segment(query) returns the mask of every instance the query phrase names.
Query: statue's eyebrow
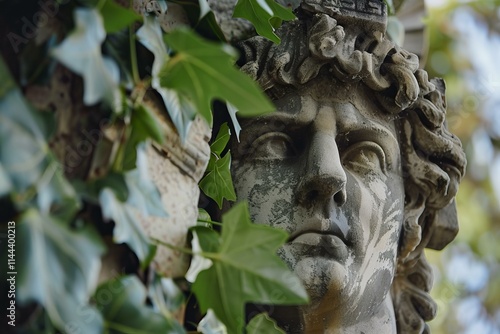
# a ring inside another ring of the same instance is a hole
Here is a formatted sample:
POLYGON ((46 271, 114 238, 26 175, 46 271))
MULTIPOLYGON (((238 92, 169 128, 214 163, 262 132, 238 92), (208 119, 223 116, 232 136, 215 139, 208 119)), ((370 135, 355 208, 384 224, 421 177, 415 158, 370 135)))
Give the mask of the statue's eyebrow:
POLYGON ((314 121, 317 112, 307 112, 302 111, 298 114, 294 114, 280 111, 276 111, 259 117, 245 119, 242 123, 242 125, 249 127, 256 125, 261 125, 264 123, 270 124, 272 126, 275 122, 274 126, 278 128, 285 123, 286 128, 291 127, 301 127, 306 126, 314 121))

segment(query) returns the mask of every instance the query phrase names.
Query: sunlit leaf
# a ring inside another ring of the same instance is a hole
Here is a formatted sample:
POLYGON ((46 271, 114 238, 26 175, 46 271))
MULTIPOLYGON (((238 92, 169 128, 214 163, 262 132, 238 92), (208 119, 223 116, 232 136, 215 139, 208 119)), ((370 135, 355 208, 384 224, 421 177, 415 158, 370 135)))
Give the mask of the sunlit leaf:
POLYGON ((19 246, 19 261, 16 297, 20 303, 25 304, 31 301, 35 301, 43 305, 53 323, 64 332, 76 328, 85 333, 96 333, 102 331, 102 319, 99 313, 92 307, 88 305, 88 300, 97 283, 104 248, 98 234, 93 231, 87 224, 83 228, 75 229, 49 215, 44 215, 35 209, 30 209, 21 217, 17 227, 17 242, 19 246))
POLYGON ((137 157, 137 146, 141 143, 151 138, 151 139, 160 144, 165 143, 165 134, 161 126, 161 121, 157 116, 144 105, 139 105, 133 109, 130 122, 131 133, 130 134, 126 146, 124 160, 124 169, 127 170, 134 167, 137 157))
POLYGON ((159 24, 156 17, 152 16, 147 16, 144 21, 144 25, 137 31, 137 36, 139 40, 148 50, 152 52, 155 58, 153 63, 152 74, 152 87, 161 95, 170 117, 180 135, 182 141, 185 141, 189 128, 196 113, 193 104, 183 96, 179 96, 178 92, 161 86, 159 77, 162 67, 169 58, 167 49, 163 39, 163 35, 159 24))
POLYGON ((217 318, 213 310, 209 309, 204 317, 200 321, 196 329, 203 334, 227 334, 227 330, 225 325, 217 318))
POLYGON ((113 232, 113 238, 115 243, 125 243, 132 249, 144 266, 152 257, 154 253, 154 249, 146 235, 137 217, 137 211, 131 206, 126 203, 120 201, 111 188, 106 188, 99 194, 99 200, 101 205, 104 218, 112 220, 116 223, 113 232))
POLYGON ((67 36, 63 42, 52 50, 52 55, 71 70, 83 77, 84 85, 84 95, 83 100, 86 105, 93 105, 104 99, 113 107, 117 107, 119 104, 118 86, 119 76, 119 69, 116 63, 110 58, 103 57, 101 50, 101 45, 106 36, 102 17, 97 10, 84 8, 76 8, 74 14, 75 26, 75 30, 67 36))
POLYGON ((274 320, 269 317, 267 313, 262 313, 254 317, 253 317, 246 327, 246 334, 259 334, 263 333, 270 334, 285 334, 285 332, 279 328, 274 320))
POLYGON ((125 173, 125 180, 129 194, 126 202, 120 200, 114 188, 104 186, 99 195, 99 200, 104 218, 115 221, 113 236, 115 243, 126 243, 135 253, 141 261, 142 266, 146 266, 152 258, 154 254, 155 248, 149 241, 138 219, 138 215, 150 216, 167 217, 167 214, 164 209, 162 204, 160 195, 156 187, 149 177, 147 166, 147 159, 143 148, 139 147, 137 155, 137 168, 129 172, 125 173))
POLYGON ((154 310, 168 318, 172 317, 172 313, 178 310, 185 304, 185 298, 181 289, 177 286, 172 278, 166 278, 155 272, 153 278, 148 285, 148 295, 151 300, 154 310))
MULTIPOLYGON (((196 278, 200 272, 211 267, 212 265, 212 261, 200 255, 202 251, 199 240, 197 231, 193 229, 192 233, 193 237, 191 242, 192 250, 194 254, 191 260, 190 266, 185 276, 186 280, 191 283, 195 282, 196 278)), ((213 232, 216 236, 217 233, 211 230, 208 230, 213 232)))
POLYGON ((227 102, 227 106, 228 112, 230 116, 237 138, 238 142, 239 140, 239 136, 241 129, 241 127, 236 116, 236 114, 238 111, 232 104, 228 103, 227 102))
POLYGON ((104 4, 100 11, 104 22, 104 26, 106 33, 112 33, 117 32, 121 30, 129 25, 134 22, 142 19, 143 18, 132 10, 124 7, 118 4, 113 0, 107 0, 104 4))
POLYGON ((137 148, 137 156, 136 169, 129 172, 125 173, 125 178, 129 192, 127 203, 136 208, 144 215, 162 217, 166 218, 168 215, 161 200, 161 195, 150 177, 148 167, 148 159, 146 155, 146 144, 143 144, 137 148))
MULTIPOLYGON (((46 139, 48 135, 48 127, 43 118, 28 105, 21 93, 15 86, 10 86, 10 88, 0 100, 0 160, 2 167, 2 171, 9 183, 11 189, 22 196, 18 197, 18 205, 23 206, 27 204, 23 201, 29 201, 32 196, 35 200, 41 213, 56 215, 60 218, 69 218, 80 208, 80 202, 75 191, 64 176, 62 168, 50 151, 46 139)), ((9 80, 9 73, 2 71, 5 75, 5 81, 9 80)))
POLYGON ((194 103, 198 112, 211 124, 212 120, 211 104, 214 99, 220 99, 227 100, 238 108, 242 116, 255 116, 274 110, 273 106, 260 90, 255 82, 234 67, 234 60, 237 56, 236 51, 227 45, 216 44, 202 39, 186 29, 178 29, 164 37, 168 45, 175 51, 175 55, 166 63, 161 72, 160 81, 162 86, 174 90, 194 103))
POLYGON ((233 17, 243 18, 249 20, 254 26, 258 34, 276 43, 280 43, 279 37, 274 33, 276 28, 280 25, 282 20, 286 20, 286 21, 295 19, 295 16, 290 9, 284 7, 272 0, 238 0, 238 1, 234 9, 233 17), (275 24, 276 21, 279 24, 275 24))
POLYGON ((224 198, 232 201, 236 200, 236 196, 230 171, 231 160, 230 151, 223 158, 216 160, 210 160, 214 162, 209 166, 211 169, 205 177, 200 182, 200 187, 205 194, 216 201, 220 209, 224 198))
POLYGON ((96 291, 94 298, 104 317, 107 333, 114 334, 132 333, 138 334, 185 333, 178 325, 175 329, 166 318, 149 307, 145 305, 147 295, 146 289, 136 276, 127 276, 109 281, 101 285, 96 291))
POLYGON ((231 134, 228 126, 227 123, 223 123, 220 128, 216 138, 210 146, 211 151, 212 153, 217 155, 218 157, 222 153, 226 146, 229 141, 230 137, 231 134))
POLYGON ((192 288, 197 297, 202 312, 206 312, 209 308, 213 309, 216 315, 227 327, 229 333, 241 333, 244 323, 244 307, 247 302, 254 302, 266 304, 300 304, 308 301, 308 297, 298 278, 289 270, 287 266, 276 254, 277 249, 287 240, 287 233, 264 225, 251 224, 247 204, 243 202, 237 204, 221 218, 223 223, 220 246, 215 254, 210 257, 213 262, 212 267, 200 273, 192 288))

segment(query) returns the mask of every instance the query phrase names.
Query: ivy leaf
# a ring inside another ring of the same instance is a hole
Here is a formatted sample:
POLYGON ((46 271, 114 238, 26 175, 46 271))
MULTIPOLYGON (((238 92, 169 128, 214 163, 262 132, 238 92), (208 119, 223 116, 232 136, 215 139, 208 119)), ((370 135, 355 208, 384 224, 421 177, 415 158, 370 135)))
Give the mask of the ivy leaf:
POLYGON ((279 328, 274 320, 269 317, 267 313, 262 313, 254 317, 253 317, 246 327, 246 334, 259 334, 263 333, 270 334, 286 334, 283 330, 279 328))
POLYGON ((186 300, 183 293, 175 283, 172 278, 163 277, 156 272, 152 272, 153 278, 148 283, 148 295, 151 300, 154 309, 168 318, 172 317, 172 312, 179 310, 184 304, 186 300))
POLYGON ((215 140, 214 141, 210 146, 211 150, 211 152, 218 156, 222 153, 226 146, 229 141, 231 133, 227 123, 223 123, 220 128, 215 140))
POLYGON ((104 28, 107 33, 114 33, 119 31, 123 29, 129 25, 134 22, 142 19, 143 18, 132 10, 124 7, 118 4, 113 0, 107 0, 102 7, 100 11, 104 22, 104 28))
POLYGON ((160 314, 156 312, 151 308, 145 305, 147 295, 145 287, 136 276, 127 276, 109 281, 99 286, 95 294, 95 298, 97 306, 101 311, 104 317, 105 321, 106 332, 112 334, 133 333, 137 334, 186 333, 178 326, 174 329, 168 320, 160 314))
POLYGON ((281 20, 286 20, 286 21, 295 19, 295 16, 290 9, 284 7, 272 0, 238 0, 238 1, 234 8, 233 17, 246 19, 253 24, 258 34, 276 43, 280 43, 279 37, 274 33, 275 29, 281 25, 281 20))
POLYGON ((197 220, 199 224, 200 222, 202 227, 203 226, 209 227, 212 225, 209 223, 211 220, 211 218, 209 214, 206 210, 202 208, 198 208, 198 216, 197 220))
POLYGON ((150 138, 159 144, 163 144, 165 141, 165 135, 162 128, 161 129, 160 121, 157 116, 152 113, 146 105, 138 105, 132 112, 130 123, 131 132, 127 141, 124 157, 124 169, 128 170, 135 167, 135 163, 137 159, 137 146, 150 138))
POLYGON ((154 60, 152 70, 152 87, 159 93, 163 100, 170 117, 176 128, 182 141, 185 141, 190 126, 196 114, 195 109, 192 103, 184 97, 179 95, 177 91, 163 87, 160 83, 160 74, 162 66, 166 63, 169 58, 167 49, 163 39, 161 28, 155 16, 149 16, 145 18, 143 26, 137 32, 137 36, 139 40, 154 56, 154 60))
POLYGON ((308 302, 308 297, 298 278, 290 271, 285 263, 277 256, 276 251, 287 239, 287 232, 263 225, 251 224, 247 203, 241 202, 236 205, 222 217, 222 224, 221 243, 217 252, 212 256, 213 266, 199 274, 197 279, 192 288, 200 304, 201 311, 206 312, 209 308, 213 309, 217 317, 226 324, 229 333, 240 333, 243 328, 245 316, 244 307, 247 302, 251 302, 267 304, 299 304, 308 302))
POLYGON ((120 102, 118 87, 119 77, 119 69, 116 63, 110 58, 103 57, 101 50, 101 45, 106 36, 102 17, 96 9, 78 8, 74 11, 75 29, 61 44, 52 50, 52 55, 58 60, 70 69, 83 77, 84 85, 84 95, 83 100, 86 105, 92 105, 97 103, 103 99, 118 110, 120 102))
POLYGON ((17 226, 17 232, 18 244, 24 246, 19 249, 19 262, 17 288, 17 298, 22 305, 34 300, 43 305, 53 323, 63 332, 72 332, 71 328, 76 328, 85 333, 95 333, 102 332, 102 319, 99 313, 92 307, 88 305, 88 300, 97 283, 101 262, 101 256, 104 252, 104 247, 99 236, 88 224, 77 230, 72 229, 66 224, 49 215, 45 215, 34 209, 30 209, 22 215, 17 226))
POLYGON ((213 310, 209 309, 204 317, 200 321, 197 327, 197 331, 203 334, 227 334, 227 329, 225 325, 215 316, 213 310))
MULTIPOLYGON (((188 270, 185 275, 186 280, 191 283, 195 282, 196 278, 200 272, 211 267, 212 265, 212 261, 200 255, 202 250, 199 239, 198 234, 196 230, 192 230, 193 237, 191 242, 192 250, 194 254, 191 260, 190 266, 188 270)), ((217 236, 217 233, 211 230, 208 230, 216 234, 217 236)))
POLYGON ((99 195, 99 200, 102 209, 103 217, 115 221, 115 226, 113 232, 113 238, 115 243, 126 243, 135 253, 141 262, 143 267, 146 267, 148 262, 151 260, 154 254, 154 248, 149 242, 149 240, 145 234, 144 231, 137 218, 137 211, 131 206, 126 203, 120 201, 115 194, 113 190, 109 188, 104 188, 99 195))
POLYGON ((241 127, 236 116, 236 114, 238 111, 234 106, 229 103, 227 103, 227 109, 231 119, 237 138, 238 142, 239 140, 239 136, 241 129, 241 127))
POLYGON ((211 228, 204 226, 195 226, 189 229, 193 232, 197 234, 199 243, 201 247, 200 251, 212 253, 210 252, 217 252, 220 246, 220 238, 219 233, 211 228))
POLYGON ((148 165, 148 159, 146 155, 146 144, 144 143, 137 148, 137 169, 125 173, 125 178, 129 192, 127 203, 140 210, 143 215, 162 217, 166 218, 168 215, 164 208, 163 204, 161 200, 161 196, 155 184, 153 183, 149 174, 148 165))
POLYGON ((219 207, 222 208, 222 203, 224 198, 232 201, 236 200, 236 196, 230 171, 231 158, 229 150, 228 152, 223 158, 216 160, 210 164, 208 165, 211 169, 208 173, 200 182, 199 186, 206 195, 215 200, 219 207))
POLYGON ((73 186, 68 181, 63 174, 62 168, 55 160, 55 158, 50 159, 48 158, 49 162, 43 174, 36 184, 37 196, 37 204, 42 213, 51 214, 65 221, 70 221, 75 213, 81 208, 81 202, 73 186))
POLYGON ((138 219, 138 214, 149 216, 167 217, 161 201, 161 197, 156 187, 149 177, 147 165, 147 158, 144 151, 144 146, 139 146, 137 154, 137 169, 125 173, 125 180, 129 194, 126 202, 121 201, 113 188, 105 186, 100 192, 99 196, 99 200, 104 218, 113 220, 116 224, 113 233, 113 238, 116 243, 126 243, 135 253, 140 260, 143 267, 146 267, 154 255, 155 251, 155 247, 150 243, 138 219))
MULTIPOLYGON (((45 139, 48 135, 50 126, 42 117, 27 104, 19 89, 14 86, 9 86, 10 88, 4 90, 4 95, 0 100, 0 160, 3 172, 10 185, 10 189, 19 194, 16 198, 18 208, 22 209, 34 197, 40 211, 44 214, 50 214, 69 219, 80 208, 80 202, 74 189, 63 175, 62 168, 52 154, 45 139)), ((7 70, 0 63, 0 72, 6 81, 10 81, 10 76, 7 70)))
POLYGON ((164 66, 160 74, 160 82, 162 86, 176 91, 188 100, 193 102, 197 110, 210 124, 212 123, 211 104, 213 99, 222 99, 228 101, 237 107, 243 116, 254 116, 275 110, 272 104, 252 79, 234 67, 234 60, 237 56, 236 51, 227 45, 221 45, 204 40, 188 30, 180 28, 165 36, 165 41, 176 53, 164 66))

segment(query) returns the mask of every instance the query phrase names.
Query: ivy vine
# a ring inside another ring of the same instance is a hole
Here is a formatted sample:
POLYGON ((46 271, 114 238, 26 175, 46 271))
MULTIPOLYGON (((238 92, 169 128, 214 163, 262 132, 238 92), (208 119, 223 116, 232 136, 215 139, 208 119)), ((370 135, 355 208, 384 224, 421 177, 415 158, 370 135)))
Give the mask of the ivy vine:
MULTIPOLYGON (((156 2, 160 13, 168 12, 171 2, 183 7, 190 20, 190 27, 180 27, 166 34, 161 28, 155 11, 139 15, 131 9, 132 1, 108 0, 56 0, 43 2, 13 0, 0 3, 1 18, 8 18, 6 34, 11 50, 2 49, 0 62, 0 220, 3 232, 9 221, 16 221, 17 306, 29 315, 19 319, 19 331, 53 333, 186 333, 186 328, 175 315, 189 302, 185 296, 192 292, 204 317, 195 327, 203 333, 283 333, 266 314, 257 315, 246 325, 244 307, 247 302, 266 304, 298 304, 307 302, 307 294, 297 279, 275 253, 287 238, 286 232, 251 223, 245 202, 239 203, 223 215, 221 223, 213 221, 205 211, 200 211, 199 225, 192 229, 192 249, 181 249, 146 236, 137 218, 137 211, 146 216, 167 216, 155 185, 147 175, 146 142, 164 143, 165 139, 158 117, 143 100, 147 90, 156 90, 182 140, 186 138, 191 122, 198 113, 212 125, 214 99, 228 103, 234 130, 240 131, 234 114, 250 117, 273 111, 273 106, 253 81, 234 66, 238 53, 225 42, 222 32, 205 0, 177 0, 156 2), (99 141, 96 149, 97 161, 102 163, 92 176, 75 172, 63 164, 54 143, 54 130, 70 121, 52 112, 50 107, 38 106, 27 101, 25 88, 30 84, 51 82, 59 67, 80 76, 82 84, 81 102, 93 113, 75 122, 106 122, 112 141, 99 141), (187 276, 192 283, 176 281, 152 271, 149 265, 158 247, 170 247, 192 255, 191 269, 187 276), (116 247, 126 246, 137 258, 139 270, 125 270, 97 287, 102 255, 114 251, 107 241, 108 234, 116 247), (47 15, 46 27, 28 37, 29 29, 37 29, 29 18, 43 9, 47 15), (16 25, 22 16, 25 26, 16 25), (278 300, 273 292, 277 290, 281 292, 278 300), (107 151, 104 142, 113 147, 107 151)), ((230 152, 224 153, 231 134, 229 124, 223 124, 211 145, 211 160, 200 184, 201 190, 221 207, 223 200, 236 201, 230 173, 230 152)), ((250 20, 260 35, 279 43, 274 31, 284 20, 294 19, 292 12, 270 0, 239 0, 234 15, 250 20)))

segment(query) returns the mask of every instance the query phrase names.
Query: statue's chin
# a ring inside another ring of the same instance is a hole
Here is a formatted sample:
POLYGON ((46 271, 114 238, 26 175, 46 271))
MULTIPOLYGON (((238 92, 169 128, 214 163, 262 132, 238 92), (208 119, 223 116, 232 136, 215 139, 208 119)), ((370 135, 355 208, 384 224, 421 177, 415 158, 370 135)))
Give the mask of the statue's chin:
POLYGON ((335 260, 322 257, 307 257, 299 260, 294 267, 294 272, 301 280, 310 298, 310 302, 309 306, 313 308, 320 306, 324 301, 328 300, 328 304, 333 305, 333 304, 342 303, 341 298, 347 291, 347 287, 349 282, 346 267, 335 260))

